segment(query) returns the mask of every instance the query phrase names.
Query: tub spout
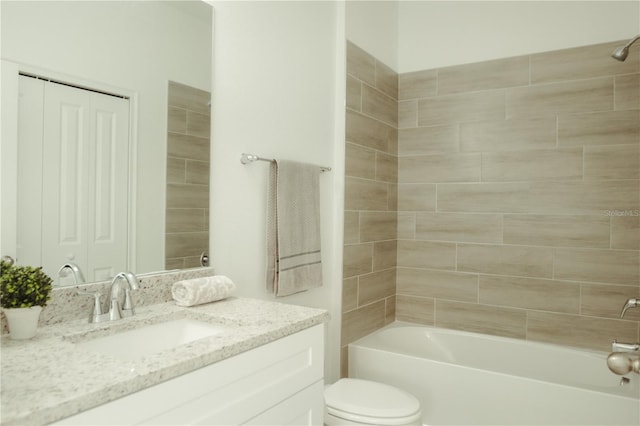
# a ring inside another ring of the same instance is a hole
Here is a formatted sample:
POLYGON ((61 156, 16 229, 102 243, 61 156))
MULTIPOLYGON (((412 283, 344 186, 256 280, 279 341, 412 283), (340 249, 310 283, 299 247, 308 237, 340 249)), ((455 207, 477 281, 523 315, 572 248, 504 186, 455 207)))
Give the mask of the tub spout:
POLYGON ((633 308, 640 307, 640 298, 629 298, 625 303, 622 309, 621 313, 620 318, 623 318, 625 314, 628 309, 633 308))

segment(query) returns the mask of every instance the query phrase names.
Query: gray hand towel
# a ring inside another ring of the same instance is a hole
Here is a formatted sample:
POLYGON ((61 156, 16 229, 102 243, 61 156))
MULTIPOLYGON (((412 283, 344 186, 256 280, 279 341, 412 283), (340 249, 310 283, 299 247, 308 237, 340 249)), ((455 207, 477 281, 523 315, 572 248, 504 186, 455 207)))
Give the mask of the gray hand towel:
POLYGON ((322 285, 321 243, 320 233, 319 178, 320 169, 316 166, 289 161, 277 160, 271 164, 267 208, 267 290, 278 296, 285 296, 317 287, 322 285))

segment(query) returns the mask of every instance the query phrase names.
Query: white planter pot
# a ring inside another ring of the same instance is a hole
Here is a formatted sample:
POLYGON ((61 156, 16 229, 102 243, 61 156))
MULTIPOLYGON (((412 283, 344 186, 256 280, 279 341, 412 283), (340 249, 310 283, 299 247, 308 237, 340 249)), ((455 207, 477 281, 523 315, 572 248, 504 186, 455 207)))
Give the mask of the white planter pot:
POLYGON ((22 340, 31 338, 35 336, 37 328, 39 317, 42 310, 42 306, 35 306, 27 308, 19 308, 3 309, 5 315, 7 319, 11 338, 17 340, 22 340))

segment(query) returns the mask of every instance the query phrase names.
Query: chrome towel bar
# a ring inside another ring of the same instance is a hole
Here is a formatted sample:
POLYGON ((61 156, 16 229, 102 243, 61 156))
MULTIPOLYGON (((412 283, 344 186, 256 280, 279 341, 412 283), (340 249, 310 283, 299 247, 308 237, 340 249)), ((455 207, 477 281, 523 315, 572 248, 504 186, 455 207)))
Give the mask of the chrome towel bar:
MULTIPOLYGON (((253 154, 243 153, 242 152, 240 162, 245 165, 252 163, 256 161, 260 161, 273 162, 277 161, 274 159, 264 158, 253 154)), ((322 172, 331 171, 331 167, 319 166, 322 172)))

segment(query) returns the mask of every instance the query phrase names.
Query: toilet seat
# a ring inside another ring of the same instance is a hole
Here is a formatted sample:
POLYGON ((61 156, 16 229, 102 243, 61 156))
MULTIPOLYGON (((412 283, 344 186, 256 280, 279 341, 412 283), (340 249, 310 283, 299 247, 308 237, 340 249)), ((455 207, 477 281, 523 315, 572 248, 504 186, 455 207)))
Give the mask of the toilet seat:
POLYGON ((412 395, 395 387, 380 383, 364 380, 347 378, 340 380, 326 389, 324 394, 327 413, 336 417, 358 423, 393 426, 411 424, 420 422, 421 413, 419 401, 412 395))

